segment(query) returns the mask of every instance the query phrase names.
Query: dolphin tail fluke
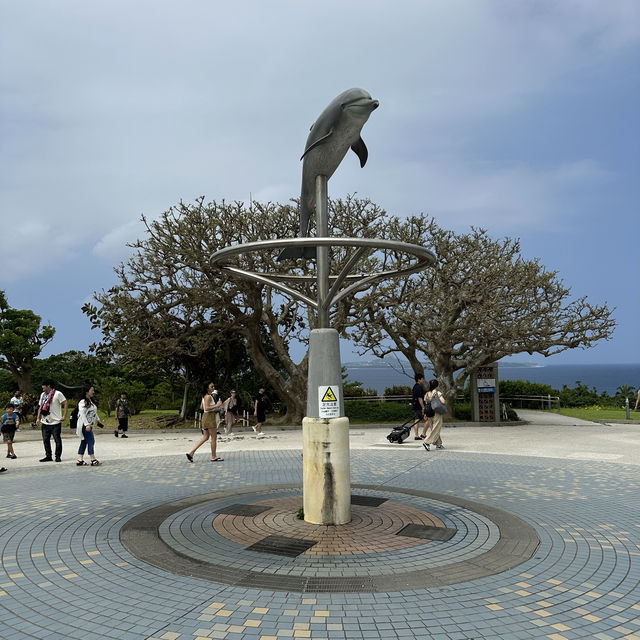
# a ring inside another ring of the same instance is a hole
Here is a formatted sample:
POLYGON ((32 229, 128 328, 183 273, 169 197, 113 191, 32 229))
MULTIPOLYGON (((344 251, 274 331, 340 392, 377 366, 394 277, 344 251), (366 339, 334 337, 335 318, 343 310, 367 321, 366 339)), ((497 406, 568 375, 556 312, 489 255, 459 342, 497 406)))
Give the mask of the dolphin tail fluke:
POLYGON ((301 259, 310 260, 316 258, 316 247, 291 246, 293 247, 287 247, 281 251, 277 258, 278 261, 290 259, 301 259))

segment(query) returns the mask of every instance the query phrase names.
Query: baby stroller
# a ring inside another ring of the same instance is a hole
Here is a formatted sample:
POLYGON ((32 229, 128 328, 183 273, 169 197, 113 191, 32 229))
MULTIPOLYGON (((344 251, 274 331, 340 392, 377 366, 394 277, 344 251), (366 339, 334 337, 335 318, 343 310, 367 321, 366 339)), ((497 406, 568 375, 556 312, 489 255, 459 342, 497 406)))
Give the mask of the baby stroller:
POLYGON ((411 418, 399 426, 394 427, 390 434, 387 436, 387 440, 391 443, 396 443, 401 444, 409 437, 415 418, 411 418))

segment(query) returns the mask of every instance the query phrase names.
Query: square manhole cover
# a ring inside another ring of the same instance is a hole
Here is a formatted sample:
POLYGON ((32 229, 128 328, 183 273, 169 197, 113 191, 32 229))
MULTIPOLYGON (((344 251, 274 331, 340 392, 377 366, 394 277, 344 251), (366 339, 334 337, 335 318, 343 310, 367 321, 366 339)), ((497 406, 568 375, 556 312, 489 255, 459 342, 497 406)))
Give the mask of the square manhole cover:
POLYGON ((245 548, 248 550, 290 557, 296 557, 317 544, 317 540, 300 539, 274 535, 270 535, 255 543, 245 548))
POLYGON ((410 524, 402 528, 396 535, 404 536, 435 541, 448 541, 454 536, 457 531, 455 528, 437 527, 424 525, 410 524))
POLYGON ((351 504, 362 506, 366 506, 375 507, 379 506, 388 500, 388 499, 369 496, 357 495, 351 495, 351 504))
POLYGON ((232 504, 216 510, 215 512, 219 514, 235 515, 251 517, 259 514, 272 508, 273 507, 267 506, 240 504, 232 504))

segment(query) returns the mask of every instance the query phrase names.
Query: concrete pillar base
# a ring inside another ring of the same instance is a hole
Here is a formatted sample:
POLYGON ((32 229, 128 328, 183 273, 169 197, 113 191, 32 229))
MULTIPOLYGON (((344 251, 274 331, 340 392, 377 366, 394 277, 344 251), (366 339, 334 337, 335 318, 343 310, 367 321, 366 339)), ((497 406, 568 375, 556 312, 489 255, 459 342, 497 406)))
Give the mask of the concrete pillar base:
POLYGON ((349 442, 349 419, 345 417, 328 419, 304 417, 303 422, 303 495, 304 521, 314 524, 333 525, 345 524, 351 521, 350 461, 349 442))

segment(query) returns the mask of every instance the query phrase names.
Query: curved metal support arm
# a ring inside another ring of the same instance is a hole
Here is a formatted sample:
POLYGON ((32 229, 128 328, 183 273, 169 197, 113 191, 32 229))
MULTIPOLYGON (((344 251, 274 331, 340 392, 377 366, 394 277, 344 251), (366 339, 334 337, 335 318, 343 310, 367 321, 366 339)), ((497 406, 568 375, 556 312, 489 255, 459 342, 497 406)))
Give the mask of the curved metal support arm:
POLYGON ((274 281, 265 276, 233 267, 228 266, 223 269, 241 277, 256 281, 268 285, 285 293, 296 299, 309 305, 315 309, 317 309, 317 302, 311 298, 287 286, 274 281))
POLYGON ((342 283, 348 275, 353 267, 356 265, 366 251, 367 247, 360 247, 347 262, 333 284, 327 295, 327 297, 323 305, 327 309, 329 309, 333 300, 337 293, 342 283))

